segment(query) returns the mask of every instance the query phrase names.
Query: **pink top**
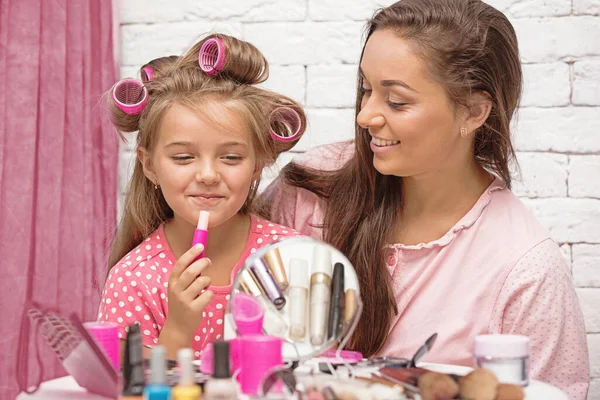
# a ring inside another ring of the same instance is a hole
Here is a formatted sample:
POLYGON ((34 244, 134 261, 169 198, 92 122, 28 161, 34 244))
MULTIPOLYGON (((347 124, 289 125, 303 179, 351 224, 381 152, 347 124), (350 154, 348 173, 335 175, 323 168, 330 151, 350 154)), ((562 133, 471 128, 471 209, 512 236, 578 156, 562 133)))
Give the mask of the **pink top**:
MULTIPOLYGON (((114 266, 110 272, 103 292, 98 317, 98 321, 108 321, 117 324, 119 328, 119 337, 125 338, 129 325, 139 322, 143 340, 144 345, 153 345, 157 343, 159 335, 166 318, 168 306, 168 279, 176 259, 165 237, 163 224, 114 266)), ((231 290, 231 285, 226 286, 211 286, 210 290, 214 291, 214 298, 204 310, 202 323, 194 335, 193 347, 196 357, 200 357, 200 352, 206 344, 219 339, 223 336, 224 315, 231 290)), ((251 227, 246 247, 231 273, 230 282, 232 282, 248 256, 263 246, 276 242, 284 238, 300 236, 295 230, 262 219, 251 214, 251 227)))
MULTIPOLYGON (((437 332, 438 338, 431 352, 424 357, 424 361, 472 366, 475 335, 491 333, 521 334, 529 336, 532 342, 531 359, 531 378, 547 382, 565 391, 571 399, 585 399, 589 384, 589 363, 583 315, 572 282, 570 270, 558 246, 514 194, 497 178, 467 214, 444 236, 432 242, 409 246, 398 243, 387 246, 387 263, 399 312, 393 321, 387 340, 381 354, 410 357, 430 334, 437 332)), ((293 227, 301 233, 322 239, 322 230, 317 227, 323 221, 325 205, 316 195, 304 189, 290 187, 277 180, 264 193, 273 203, 272 219, 293 227)), ((297 163, 328 171, 338 168, 353 155, 354 144, 346 142, 317 148, 296 158, 297 163)))

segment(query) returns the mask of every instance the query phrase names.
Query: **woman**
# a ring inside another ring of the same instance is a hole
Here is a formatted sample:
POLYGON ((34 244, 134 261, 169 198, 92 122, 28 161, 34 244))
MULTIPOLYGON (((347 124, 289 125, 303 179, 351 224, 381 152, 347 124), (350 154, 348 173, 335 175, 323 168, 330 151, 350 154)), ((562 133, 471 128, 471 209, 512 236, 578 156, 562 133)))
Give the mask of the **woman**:
POLYGON ((438 332, 437 342, 425 361, 472 365, 474 336, 487 333, 508 333, 528 335, 532 340, 531 363, 532 378, 551 383, 566 391, 571 399, 585 399, 589 383, 587 346, 583 318, 567 266, 558 246, 510 190, 511 180, 509 165, 515 154, 510 139, 510 122, 519 103, 522 86, 522 74, 515 31, 506 17, 496 9, 478 0, 404 0, 378 11, 367 25, 367 38, 359 64, 355 141, 322 147, 298 157, 266 191, 263 198, 273 220, 328 242, 344 252, 356 267, 365 309, 350 346, 367 354, 410 356, 431 333, 438 332))

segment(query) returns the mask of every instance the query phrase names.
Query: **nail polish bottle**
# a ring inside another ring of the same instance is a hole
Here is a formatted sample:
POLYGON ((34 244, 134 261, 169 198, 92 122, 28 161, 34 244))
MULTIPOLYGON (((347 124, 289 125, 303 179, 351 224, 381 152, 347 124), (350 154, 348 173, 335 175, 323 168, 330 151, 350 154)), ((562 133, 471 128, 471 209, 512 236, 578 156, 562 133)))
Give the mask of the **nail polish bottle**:
POLYGON ((143 393, 145 385, 145 379, 143 367, 142 346, 141 332, 138 324, 134 324, 129 326, 128 334, 126 340, 126 345, 123 370, 124 386, 120 399, 123 400, 142 400, 143 393))
POLYGON ((229 359, 229 343, 225 341, 217 341, 213 343, 214 365, 213 379, 206 382, 204 389, 204 395, 203 399, 208 400, 236 400, 238 397, 238 390, 237 385, 231 378, 229 359))
POLYGON ((171 388, 166 383, 166 348, 163 346, 156 346, 152 348, 150 362, 151 373, 150 384, 145 387, 144 392, 144 400, 171 400, 171 388))
POLYGON ((193 364, 193 350, 189 348, 183 348, 178 351, 178 361, 180 372, 180 379, 178 384, 172 389, 172 396, 173 400, 198 400, 201 395, 201 389, 195 382, 193 364))

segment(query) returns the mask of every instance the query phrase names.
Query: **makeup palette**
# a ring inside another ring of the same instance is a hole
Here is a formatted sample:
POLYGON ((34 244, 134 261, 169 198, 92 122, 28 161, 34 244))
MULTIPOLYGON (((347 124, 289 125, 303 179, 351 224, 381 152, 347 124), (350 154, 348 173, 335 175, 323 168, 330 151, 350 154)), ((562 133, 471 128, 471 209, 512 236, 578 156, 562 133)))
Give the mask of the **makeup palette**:
POLYGON ((310 238, 289 238, 262 248, 249 257, 233 284, 231 300, 226 311, 225 326, 226 339, 244 335, 244 329, 236 323, 236 311, 237 299, 247 301, 250 295, 262 308, 264 313, 262 331, 266 335, 283 338, 283 361, 301 361, 310 359, 334 347, 342 347, 353 331, 360 315, 362 306, 357 276, 352 264, 341 252, 326 243, 310 238))

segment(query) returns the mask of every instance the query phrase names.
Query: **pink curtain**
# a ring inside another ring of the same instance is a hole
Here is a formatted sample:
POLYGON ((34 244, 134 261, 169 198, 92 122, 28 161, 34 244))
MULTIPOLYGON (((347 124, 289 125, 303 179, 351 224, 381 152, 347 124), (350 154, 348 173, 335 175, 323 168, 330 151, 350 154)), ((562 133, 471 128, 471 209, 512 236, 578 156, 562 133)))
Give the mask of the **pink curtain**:
MULTIPOLYGON (((0 0, 0 260, 2 275, 0 284, 0 399, 15 398, 18 391, 16 370, 22 311, 28 296, 35 301, 68 314, 75 311, 84 321, 95 318, 106 271, 106 253, 115 228, 116 212, 117 138, 101 117, 103 92, 107 91, 118 77, 114 49, 116 28, 112 0, 0 0)), ((65 373, 52 352, 40 343, 44 381, 65 373)), ((29 380, 38 373, 33 335, 28 341, 29 380)))

